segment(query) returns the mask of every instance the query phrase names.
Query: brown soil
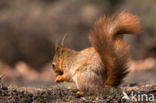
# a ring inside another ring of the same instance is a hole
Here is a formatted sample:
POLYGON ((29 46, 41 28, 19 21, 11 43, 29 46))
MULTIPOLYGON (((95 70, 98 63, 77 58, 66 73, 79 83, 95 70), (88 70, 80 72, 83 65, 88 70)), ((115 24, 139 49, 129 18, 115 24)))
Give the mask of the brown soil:
POLYGON ((121 99, 123 95, 122 93, 123 89, 125 91, 139 91, 143 93, 149 94, 150 93, 154 95, 156 98, 156 83, 140 84, 135 83, 127 85, 124 85, 117 89, 112 89, 114 88, 108 89, 104 89, 106 90, 101 93, 97 94, 92 94, 78 95, 76 94, 77 90, 78 89, 70 88, 64 88, 63 84, 53 86, 45 88, 41 88, 17 87, 13 87, 9 86, 9 87, 6 86, 1 83, 0 90, 0 103, 131 103, 131 101, 121 99))

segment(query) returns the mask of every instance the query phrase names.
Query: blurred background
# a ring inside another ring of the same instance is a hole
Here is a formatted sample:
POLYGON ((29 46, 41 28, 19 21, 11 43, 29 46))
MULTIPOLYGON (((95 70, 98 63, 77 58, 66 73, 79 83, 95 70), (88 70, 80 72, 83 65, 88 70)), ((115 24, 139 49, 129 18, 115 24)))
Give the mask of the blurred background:
POLYGON ((10 85, 25 86, 41 86, 50 85, 54 84, 55 75, 51 68, 51 64, 52 58, 54 54, 54 48, 56 43, 66 34, 69 34, 65 39, 64 44, 66 47, 71 48, 76 50, 80 50, 86 48, 90 46, 88 39, 88 34, 92 26, 96 19, 105 14, 111 14, 116 13, 122 11, 128 11, 140 17, 141 22, 142 26, 142 30, 140 34, 136 36, 126 36, 125 39, 126 43, 129 45, 131 58, 130 64, 130 68, 131 72, 127 79, 127 82, 139 82, 156 81, 156 28, 156 22, 155 24, 156 17, 155 12, 156 14, 156 0, 0 0, 0 77, 5 79, 6 84, 10 85))

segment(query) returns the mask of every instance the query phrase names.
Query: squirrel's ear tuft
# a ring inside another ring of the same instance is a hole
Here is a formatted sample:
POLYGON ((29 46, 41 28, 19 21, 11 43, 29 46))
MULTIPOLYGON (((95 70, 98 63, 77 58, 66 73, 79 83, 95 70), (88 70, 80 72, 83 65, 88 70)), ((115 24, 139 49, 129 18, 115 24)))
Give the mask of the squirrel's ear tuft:
POLYGON ((60 44, 63 46, 64 46, 64 41, 66 37, 68 34, 66 34, 68 33, 64 34, 61 40, 60 44))
POLYGON ((55 43, 55 49, 56 51, 64 47, 64 41, 66 37, 68 34, 67 33, 62 37, 62 39, 58 41, 60 42, 55 43))
POLYGON ((58 51, 62 49, 63 47, 63 45, 59 44, 55 46, 55 51, 58 51))

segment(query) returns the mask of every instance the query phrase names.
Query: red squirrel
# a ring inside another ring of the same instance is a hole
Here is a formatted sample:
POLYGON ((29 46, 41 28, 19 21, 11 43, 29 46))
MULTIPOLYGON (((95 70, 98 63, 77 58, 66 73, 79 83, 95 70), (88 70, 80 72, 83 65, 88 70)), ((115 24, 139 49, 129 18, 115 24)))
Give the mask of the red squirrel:
POLYGON ((116 87, 121 84, 124 78, 128 73, 128 61, 129 57, 127 53, 127 47, 124 42, 123 37, 124 34, 133 34, 131 35, 137 34, 140 30, 140 23, 138 17, 130 13, 126 12, 122 12, 117 15, 112 17, 110 17, 104 16, 98 19, 93 26, 93 28, 90 33, 89 38, 90 42, 93 46, 80 51, 73 50, 65 47, 62 45, 58 45, 56 49, 55 50, 55 54, 52 62, 53 68, 53 69, 58 75, 56 78, 56 82, 71 81, 73 81, 76 85, 79 90, 83 92, 93 92, 102 90, 105 86, 112 87, 116 87))

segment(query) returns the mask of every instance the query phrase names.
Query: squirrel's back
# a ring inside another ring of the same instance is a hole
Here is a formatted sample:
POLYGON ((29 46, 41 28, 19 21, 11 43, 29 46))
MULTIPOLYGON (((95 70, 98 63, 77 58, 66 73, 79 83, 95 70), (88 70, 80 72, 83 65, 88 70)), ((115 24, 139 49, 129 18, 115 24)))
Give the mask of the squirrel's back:
POLYGON ((98 71, 99 69, 103 69, 104 65, 103 67, 103 63, 100 57, 99 56, 98 52, 94 49, 96 48, 91 47, 86 49, 85 49, 78 52, 76 57, 73 63, 72 64, 72 68, 71 70, 73 74, 77 74, 75 73, 82 71, 89 69, 87 70, 91 70, 96 69, 93 71, 97 70, 98 71), (90 68, 83 68, 84 66, 88 66, 90 68))

